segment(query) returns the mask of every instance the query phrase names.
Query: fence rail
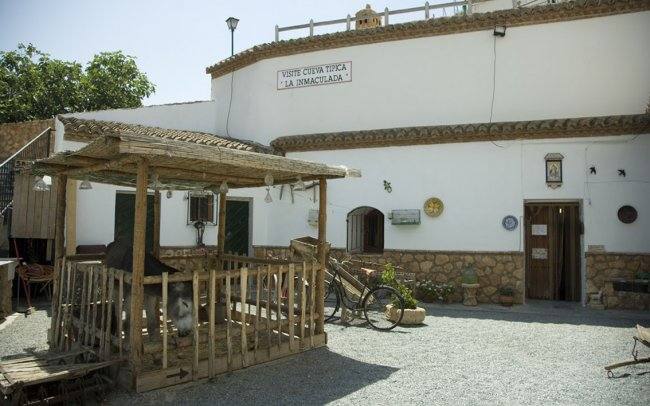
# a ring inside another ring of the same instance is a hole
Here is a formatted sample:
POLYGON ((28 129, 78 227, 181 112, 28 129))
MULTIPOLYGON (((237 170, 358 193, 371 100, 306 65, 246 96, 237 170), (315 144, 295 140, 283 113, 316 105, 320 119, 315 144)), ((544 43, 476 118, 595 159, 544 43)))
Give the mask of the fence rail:
POLYGON ((134 334, 142 335, 140 368, 134 371, 137 391, 148 390, 188 381, 213 377, 217 374, 264 362, 323 345, 325 337, 319 322, 323 316, 322 301, 318 300, 317 274, 323 271, 316 262, 270 261, 230 255, 212 268, 198 268, 186 273, 144 277, 148 289, 160 289, 160 313, 144 312, 141 326, 148 326, 137 332, 128 325, 132 282, 131 274, 107 267, 99 261, 70 261, 73 256, 64 258, 59 288, 53 299, 53 317, 55 321, 51 339, 56 349, 65 350, 80 344, 93 348, 102 360, 127 357, 134 352, 129 337, 134 334), (173 291, 179 282, 192 284, 191 298, 192 326, 190 335, 181 336, 167 311, 173 291))
MULTIPOLYGON (((444 13, 447 8, 452 8, 456 11, 460 9, 464 10, 467 14, 471 14, 472 10, 472 0, 465 0, 463 1, 454 1, 445 3, 430 5, 429 2, 425 2, 424 6, 415 7, 400 9, 390 10, 386 7, 380 15, 383 19, 382 23, 385 26, 389 24, 390 16, 394 15, 419 12, 424 12, 424 20, 431 18, 434 10, 443 10, 444 13)), ((275 25, 275 42, 279 41, 279 33, 289 31, 304 29, 309 29, 309 37, 314 36, 314 27, 328 26, 333 25, 346 24, 346 31, 352 30, 352 23, 354 19, 349 13, 345 18, 315 22, 312 18, 309 23, 282 27, 275 25)))

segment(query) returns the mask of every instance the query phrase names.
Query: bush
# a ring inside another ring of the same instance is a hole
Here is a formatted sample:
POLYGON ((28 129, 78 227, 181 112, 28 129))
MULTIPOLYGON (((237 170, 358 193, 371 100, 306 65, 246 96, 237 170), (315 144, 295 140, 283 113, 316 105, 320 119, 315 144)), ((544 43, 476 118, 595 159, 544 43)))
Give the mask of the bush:
POLYGON ((463 271, 462 276, 462 283, 465 284, 477 284, 478 282, 478 278, 474 269, 472 268, 467 268, 463 271))
POLYGON ((445 283, 440 284, 436 284, 431 281, 421 281, 417 283, 418 290, 425 298, 432 300, 437 300, 441 302, 446 302, 448 297, 455 291, 455 287, 453 285, 445 283))
POLYGON ((499 288, 499 294, 502 296, 508 296, 513 297, 514 295, 514 290, 512 287, 508 286, 503 286, 499 288))
MULTIPOLYGON (((381 284, 392 287, 398 291, 404 300, 404 304, 406 309, 415 309, 417 306, 417 302, 413 296, 412 291, 408 287, 396 280, 396 274, 394 264, 388 263, 384 266, 384 270, 382 273, 380 278, 381 284)), ((394 305, 398 305, 395 302, 394 305)))

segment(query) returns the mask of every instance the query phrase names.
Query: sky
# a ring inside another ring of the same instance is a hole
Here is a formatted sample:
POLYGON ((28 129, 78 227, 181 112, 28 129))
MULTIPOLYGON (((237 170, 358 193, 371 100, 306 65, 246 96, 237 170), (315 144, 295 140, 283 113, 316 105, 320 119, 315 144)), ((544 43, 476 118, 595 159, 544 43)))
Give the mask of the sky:
MULTIPOLYGON (((77 61, 84 64, 99 52, 121 50, 137 58, 138 66, 156 86, 156 93, 143 102, 147 105, 210 99, 210 78, 205 72, 206 67, 230 56, 230 33, 224 21, 231 15, 240 19, 235 35, 235 53, 259 44, 274 41, 274 25, 285 26, 308 23, 310 19, 317 21, 345 18, 364 7, 368 0, 277 0, 255 1, 191 0, 0 0, 0 51, 14 50, 19 43, 31 43, 54 58, 77 61)), ((425 0, 376 0, 370 4, 377 11, 422 6, 425 0)), ((419 14, 391 16, 391 23, 424 18, 419 14)), ((308 36, 308 31, 294 32, 294 36, 308 36)), ((281 33, 281 39, 291 37, 286 33, 281 33)), ((317 28, 316 33, 328 32, 322 28, 317 28)), ((343 30, 345 25, 328 29, 343 30)), ((430 0, 431 4, 445 2, 430 0)))

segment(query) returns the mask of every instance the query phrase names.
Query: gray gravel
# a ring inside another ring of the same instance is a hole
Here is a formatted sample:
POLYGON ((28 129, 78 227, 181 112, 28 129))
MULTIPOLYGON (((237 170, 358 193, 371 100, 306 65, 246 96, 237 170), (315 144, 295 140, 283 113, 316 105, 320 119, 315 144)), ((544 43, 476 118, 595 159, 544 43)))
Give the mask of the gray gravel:
MULTIPOLYGON (((591 311, 566 305, 559 306, 547 303, 510 309, 485 305, 472 309, 454 305, 429 306, 425 327, 398 328, 388 333, 379 333, 359 325, 345 326, 338 324, 328 324, 329 346, 290 358, 221 376, 213 382, 187 385, 136 395, 115 391, 108 399, 108 404, 123 405, 127 402, 142 404, 233 404, 296 405, 333 403, 342 404, 586 404, 594 405, 631 404, 650 405, 650 364, 628 367, 619 370, 620 379, 607 379, 603 369, 604 365, 630 358, 633 328, 636 323, 650 325, 650 313, 591 311)), ((49 322, 44 311, 40 311, 32 316, 15 320, 11 328, 0 331, 0 356, 18 352, 25 348, 44 348, 45 331, 49 322)), ((650 349, 642 348, 643 355, 650 356, 650 349)))

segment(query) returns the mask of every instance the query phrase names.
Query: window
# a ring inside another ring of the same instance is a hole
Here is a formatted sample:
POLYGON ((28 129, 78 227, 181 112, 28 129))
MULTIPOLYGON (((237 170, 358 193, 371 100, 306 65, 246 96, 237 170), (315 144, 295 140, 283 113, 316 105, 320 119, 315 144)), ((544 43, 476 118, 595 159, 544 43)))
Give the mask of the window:
POLYGON ((384 215, 378 210, 371 207, 364 206, 353 210, 347 215, 347 250, 352 253, 382 253, 384 248, 384 215))
POLYGON ((200 193, 190 192, 188 202, 188 225, 200 220, 207 223, 215 224, 215 205, 214 203, 215 199, 213 193, 200 193))

